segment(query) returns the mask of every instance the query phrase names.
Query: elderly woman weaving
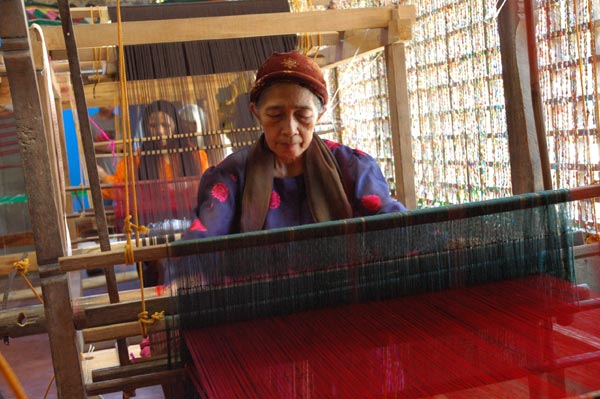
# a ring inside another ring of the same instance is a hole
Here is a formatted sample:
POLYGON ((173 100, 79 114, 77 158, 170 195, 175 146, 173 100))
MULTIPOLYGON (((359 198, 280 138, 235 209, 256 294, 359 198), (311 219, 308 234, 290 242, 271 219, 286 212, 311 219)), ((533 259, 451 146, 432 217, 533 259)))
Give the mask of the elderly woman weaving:
POLYGON ((362 151, 319 138, 314 133, 315 125, 323 114, 328 100, 327 86, 322 72, 315 61, 295 51, 287 53, 274 53, 258 70, 255 84, 250 93, 251 111, 262 126, 264 133, 254 145, 240 150, 206 171, 200 184, 195 219, 185 237, 195 238, 284 227, 406 210, 404 206, 390 196, 387 183, 374 159, 362 151))

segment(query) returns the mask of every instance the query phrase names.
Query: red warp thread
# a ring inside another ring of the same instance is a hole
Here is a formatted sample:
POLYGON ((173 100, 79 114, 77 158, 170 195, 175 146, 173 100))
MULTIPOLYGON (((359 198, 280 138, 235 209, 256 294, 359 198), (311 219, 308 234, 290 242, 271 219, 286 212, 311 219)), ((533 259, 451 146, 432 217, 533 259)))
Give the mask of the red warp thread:
POLYGON ((193 360, 189 370, 195 383, 211 398, 227 399, 310 398, 415 398, 449 393, 454 398, 508 397, 527 398, 539 391, 547 398, 562 398, 600 389, 600 308, 577 311, 578 292, 570 283, 547 276, 534 276, 511 281, 496 282, 474 287, 300 313, 292 315, 210 327, 184 332, 184 337, 193 360))

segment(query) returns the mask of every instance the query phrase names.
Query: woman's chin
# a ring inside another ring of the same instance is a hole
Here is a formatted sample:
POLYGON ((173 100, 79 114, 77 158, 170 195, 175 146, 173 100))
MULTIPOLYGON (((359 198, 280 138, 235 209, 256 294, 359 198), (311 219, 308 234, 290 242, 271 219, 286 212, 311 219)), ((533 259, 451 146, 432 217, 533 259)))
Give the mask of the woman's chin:
POLYGON ((276 153, 276 155, 279 161, 284 164, 292 164, 301 160, 302 156, 303 153, 299 151, 290 151, 288 152, 280 152, 276 153))

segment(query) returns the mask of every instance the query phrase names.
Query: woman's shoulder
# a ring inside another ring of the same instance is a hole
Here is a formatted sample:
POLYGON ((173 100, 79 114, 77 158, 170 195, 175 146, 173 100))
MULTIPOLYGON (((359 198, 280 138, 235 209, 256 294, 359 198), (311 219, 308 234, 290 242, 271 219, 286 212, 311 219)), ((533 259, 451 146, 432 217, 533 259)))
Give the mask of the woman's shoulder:
POLYGON ((333 154, 336 159, 339 163, 358 162, 358 163, 365 162, 369 163, 375 160, 367 153, 359 149, 350 147, 346 145, 333 141, 324 139, 323 141, 333 154))
POLYGON ((216 165, 215 168, 220 170, 229 171, 241 169, 245 169, 246 162, 248 158, 248 155, 250 150, 250 146, 246 146, 236 151, 229 155, 216 165))
POLYGON ((245 176, 246 162, 248 157, 249 147, 245 147, 231 154, 215 165, 207 169, 202 177, 206 182, 227 181, 231 181, 232 184, 243 182, 245 176))

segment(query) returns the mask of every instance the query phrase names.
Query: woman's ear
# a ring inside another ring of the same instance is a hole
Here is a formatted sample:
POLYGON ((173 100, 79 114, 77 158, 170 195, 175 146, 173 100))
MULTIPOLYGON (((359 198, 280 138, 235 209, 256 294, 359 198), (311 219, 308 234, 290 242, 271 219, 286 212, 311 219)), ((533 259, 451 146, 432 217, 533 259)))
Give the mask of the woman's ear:
POLYGON ((321 117, 326 113, 327 109, 327 107, 326 106, 322 106, 318 116, 317 118, 317 122, 320 121, 321 117))
POLYGON ((261 121, 260 120, 258 109, 256 106, 257 105, 253 102, 251 102, 250 105, 250 110, 251 112, 260 124, 261 121))

